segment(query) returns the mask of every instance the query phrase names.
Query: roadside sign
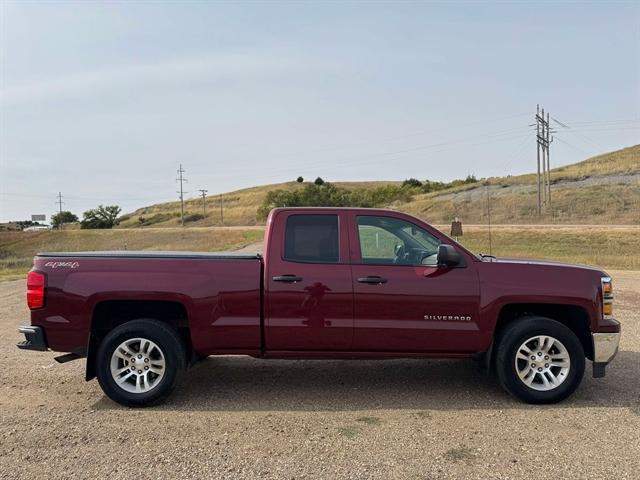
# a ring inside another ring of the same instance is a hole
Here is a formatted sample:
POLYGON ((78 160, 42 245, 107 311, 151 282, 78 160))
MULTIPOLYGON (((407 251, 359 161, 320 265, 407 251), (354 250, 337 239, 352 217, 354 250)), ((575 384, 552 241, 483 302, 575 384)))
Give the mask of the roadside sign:
POLYGON ((42 214, 32 214, 31 216, 31 220, 35 222, 42 222, 46 221, 46 215, 42 214))

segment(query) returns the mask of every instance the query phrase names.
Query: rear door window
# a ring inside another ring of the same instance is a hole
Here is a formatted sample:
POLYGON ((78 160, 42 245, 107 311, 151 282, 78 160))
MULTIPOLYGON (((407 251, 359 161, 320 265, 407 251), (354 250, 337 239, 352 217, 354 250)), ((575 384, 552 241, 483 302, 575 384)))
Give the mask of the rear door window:
POLYGON ((286 225, 284 259, 288 261, 310 263, 339 263, 339 224, 337 215, 323 214, 297 214, 288 216, 286 225))

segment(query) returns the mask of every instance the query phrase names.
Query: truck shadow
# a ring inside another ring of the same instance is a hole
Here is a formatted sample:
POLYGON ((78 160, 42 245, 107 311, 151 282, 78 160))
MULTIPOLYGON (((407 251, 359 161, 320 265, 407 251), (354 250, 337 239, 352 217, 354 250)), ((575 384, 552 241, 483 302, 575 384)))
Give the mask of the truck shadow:
MULTIPOLYGON (((187 374, 166 403, 154 408, 158 410, 240 411, 342 411, 388 409, 413 409, 454 410, 512 408, 521 409, 542 407, 523 404, 503 391, 494 377, 487 377, 478 372, 474 363, 466 360, 388 360, 381 361, 295 360, 260 360, 247 357, 211 357, 195 365, 187 374)), ((640 352, 622 351, 609 367, 605 378, 595 380, 591 376, 591 363, 587 363, 584 380, 578 391, 568 400, 550 407, 557 408, 607 407, 627 407, 640 416, 640 352)), ((96 404, 96 408, 120 408, 105 397, 96 404)))

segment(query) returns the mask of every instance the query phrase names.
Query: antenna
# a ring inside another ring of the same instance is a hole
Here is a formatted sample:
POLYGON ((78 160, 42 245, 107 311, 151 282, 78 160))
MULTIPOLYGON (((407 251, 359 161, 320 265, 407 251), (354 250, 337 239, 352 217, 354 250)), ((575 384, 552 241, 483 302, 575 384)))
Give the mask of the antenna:
POLYGON ((489 250, 489 255, 492 256, 492 245, 491 222, 491 213, 490 196, 488 187, 488 183, 485 183, 485 190, 487 202, 488 227, 489 250))

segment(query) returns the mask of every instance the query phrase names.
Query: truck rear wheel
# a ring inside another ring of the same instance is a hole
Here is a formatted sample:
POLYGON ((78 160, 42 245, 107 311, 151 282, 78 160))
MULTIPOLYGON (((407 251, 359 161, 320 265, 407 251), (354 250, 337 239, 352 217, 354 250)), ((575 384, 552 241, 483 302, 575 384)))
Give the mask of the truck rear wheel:
POLYGON ((535 404, 556 403, 566 398, 576 390, 583 377, 585 365, 584 351, 579 339, 569 328, 557 321, 543 317, 527 317, 515 321, 506 327, 501 336, 498 347, 496 359, 496 369, 501 385, 510 393, 525 402, 535 404))
POLYGON ((100 345, 96 356, 98 381, 105 394, 117 403, 132 407, 143 407, 158 403, 168 396, 175 386, 178 376, 185 367, 185 354, 181 339, 171 327, 159 321, 148 319, 141 319, 128 322, 109 332, 100 345))

